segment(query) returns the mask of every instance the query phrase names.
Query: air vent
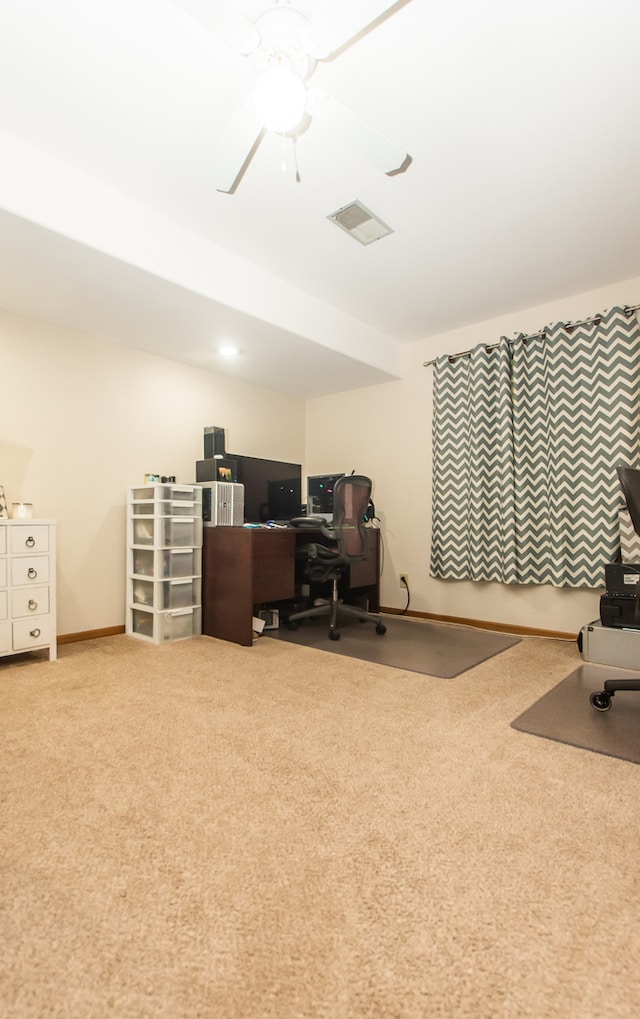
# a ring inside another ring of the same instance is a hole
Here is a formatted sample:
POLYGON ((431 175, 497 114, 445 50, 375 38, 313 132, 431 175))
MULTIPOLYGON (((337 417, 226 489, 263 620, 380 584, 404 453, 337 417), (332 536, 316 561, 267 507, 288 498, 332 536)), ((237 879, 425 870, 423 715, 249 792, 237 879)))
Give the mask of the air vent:
POLYGON ((354 201, 326 217, 363 245, 367 245, 393 232, 391 228, 378 219, 375 215, 358 201, 354 201))

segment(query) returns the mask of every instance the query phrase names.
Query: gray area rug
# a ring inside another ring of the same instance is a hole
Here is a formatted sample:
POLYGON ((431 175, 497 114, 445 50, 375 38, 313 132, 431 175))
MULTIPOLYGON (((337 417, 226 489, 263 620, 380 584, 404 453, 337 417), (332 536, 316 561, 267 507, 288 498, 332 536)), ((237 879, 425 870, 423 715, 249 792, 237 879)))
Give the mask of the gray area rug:
POLYGON ((329 652, 441 678, 452 678, 520 642, 520 638, 470 627, 438 624, 425 621, 384 616, 387 634, 377 635, 373 624, 350 620, 340 621, 340 641, 329 640, 327 621, 319 619, 302 623, 296 631, 289 631, 285 624, 279 630, 265 631, 264 635, 329 652))
POLYGON ((605 666, 583 665, 577 669, 511 723, 513 728, 527 733, 635 763, 640 763, 640 693, 627 691, 616 692, 610 709, 605 712, 596 711, 589 702, 590 693, 603 690, 603 681, 617 677, 633 678, 637 673, 605 666))

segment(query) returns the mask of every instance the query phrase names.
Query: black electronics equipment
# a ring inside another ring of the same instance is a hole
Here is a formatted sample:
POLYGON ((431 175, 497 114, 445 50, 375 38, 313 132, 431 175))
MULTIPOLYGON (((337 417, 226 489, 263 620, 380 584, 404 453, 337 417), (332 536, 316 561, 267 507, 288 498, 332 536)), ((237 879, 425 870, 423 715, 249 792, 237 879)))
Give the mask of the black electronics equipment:
MULTIPOLYGON (((600 619, 602 626, 624 629, 640 629, 640 564, 613 563, 605 565, 605 593, 600 600, 600 619)), ((623 466, 617 466, 617 473, 634 529, 640 535, 640 470, 623 466)))
POLYGON ((600 620, 603 626, 625 629, 640 629, 640 603, 636 597, 616 596, 605 595, 600 597, 600 620))
POLYGON ((636 598, 640 581, 640 564, 611 563, 605 565, 605 588, 608 595, 636 598))
POLYGON ((339 478, 344 477, 344 472, 331 474, 308 476, 307 481, 307 510, 310 515, 331 516, 333 512, 333 491, 335 484, 339 478))
POLYGON ((217 481, 237 482, 244 485, 244 523, 264 523, 270 520, 285 523, 301 514, 301 501, 302 469, 299 464, 227 453, 223 459, 205 459, 196 462, 196 479, 198 483, 217 481))
POLYGON ((200 460, 196 462, 196 480, 199 483, 214 482, 237 482, 238 467, 237 462, 226 457, 222 458, 215 458, 211 457, 204 460, 200 460))
POLYGON ((205 459, 224 457, 225 453, 225 433, 224 428, 216 426, 204 427, 204 455, 205 459))
POLYGON ((614 563, 605 565, 605 575, 606 593, 600 598, 600 619, 603 626, 610 627, 640 629, 640 564, 628 564, 614 563))

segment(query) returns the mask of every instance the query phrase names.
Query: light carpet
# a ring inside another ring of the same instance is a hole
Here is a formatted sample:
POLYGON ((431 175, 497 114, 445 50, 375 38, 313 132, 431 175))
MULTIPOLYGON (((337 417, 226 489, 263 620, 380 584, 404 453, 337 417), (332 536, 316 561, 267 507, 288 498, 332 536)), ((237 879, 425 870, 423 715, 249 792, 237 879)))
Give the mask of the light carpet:
POLYGON ((4 1019, 636 1019, 640 995, 638 771, 633 764, 516 732, 509 722, 580 663, 576 645, 528 638, 451 682, 271 639, 243 648, 204 636, 158 647, 120 636, 61 646, 59 662, 0 660, 0 1013, 4 1019))
POLYGON ((519 637, 456 624, 441 624, 415 619, 384 615, 383 620, 387 628, 386 635, 377 635, 374 624, 351 619, 339 619, 340 640, 334 641, 328 637, 328 620, 319 618, 301 622, 297 630, 289 631, 285 624, 277 630, 265 631, 263 635, 331 653, 443 678, 453 678, 520 642, 519 637))

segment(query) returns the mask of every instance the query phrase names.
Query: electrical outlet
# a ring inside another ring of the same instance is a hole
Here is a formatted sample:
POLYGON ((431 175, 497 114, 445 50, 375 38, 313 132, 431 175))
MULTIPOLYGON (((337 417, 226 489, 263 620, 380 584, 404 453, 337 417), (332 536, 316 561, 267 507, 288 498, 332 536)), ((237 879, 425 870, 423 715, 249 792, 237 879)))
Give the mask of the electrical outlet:
POLYGON ((400 587, 404 589, 409 589, 409 579, 408 574, 404 573, 400 573, 399 579, 400 587))

